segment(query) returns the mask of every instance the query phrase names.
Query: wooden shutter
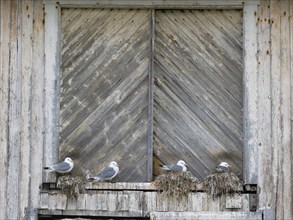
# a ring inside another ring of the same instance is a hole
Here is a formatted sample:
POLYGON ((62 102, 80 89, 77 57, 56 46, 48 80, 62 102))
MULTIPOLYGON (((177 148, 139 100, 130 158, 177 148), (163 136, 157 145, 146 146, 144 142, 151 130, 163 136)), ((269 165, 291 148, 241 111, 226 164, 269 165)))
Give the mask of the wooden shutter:
POLYGON ((221 161, 225 161, 232 165, 232 170, 238 174, 242 174, 243 133, 242 112, 242 17, 240 10, 157 10, 156 14, 155 53, 154 128, 154 154, 164 163, 174 163, 181 158, 187 162, 192 173, 199 178, 203 178, 218 165, 221 161))
POLYGON ((147 165, 147 127, 148 105, 149 43, 149 30, 150 10, 91 9, 62 9, 62 64, 60 122, 60 159, 70 155, 76 162, 75 172, 81 175, 88 173, 95 174, 99 172, 113 160, 119 162, 121 173, 117 176, 116 181, 135 181, 139 182, 146 181, 147 175, 146 169, 147 165))

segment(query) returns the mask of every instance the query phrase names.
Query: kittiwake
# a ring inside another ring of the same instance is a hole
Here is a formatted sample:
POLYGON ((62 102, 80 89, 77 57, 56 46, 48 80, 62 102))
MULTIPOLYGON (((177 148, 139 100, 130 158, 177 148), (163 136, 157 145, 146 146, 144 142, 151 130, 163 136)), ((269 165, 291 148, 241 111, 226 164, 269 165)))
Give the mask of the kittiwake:
POLYGON ((184 172, 187 170, 186 165, 186 164, 183 160, 179 160, 177 163, 177 164, 168 165, 164 165, 160 168, 167 171, 171 171, 184 172))
POLYGON ((67 157, 66 157, 64 161, 60 163, 47 167, 44 167, 44 169, 51 171, 53 171, 59 173, 67 173, 71 171, 73 169, 74 165, 73 160, 71 158, 67 157))
POLYGON ((224 162, 221 162, 219 166, 217 167, 216 168, 216 172, 219 173, 228 173, 229 171, 229 167, 228 163, 224 162))
POLYGON ((117 162, 113 161, 109 164, 109 166, 104 169, 99 175, 92 177, 87 180, 91 181, 101 181, 112 180, 119 172, 119 164, 118 166, 117 162))

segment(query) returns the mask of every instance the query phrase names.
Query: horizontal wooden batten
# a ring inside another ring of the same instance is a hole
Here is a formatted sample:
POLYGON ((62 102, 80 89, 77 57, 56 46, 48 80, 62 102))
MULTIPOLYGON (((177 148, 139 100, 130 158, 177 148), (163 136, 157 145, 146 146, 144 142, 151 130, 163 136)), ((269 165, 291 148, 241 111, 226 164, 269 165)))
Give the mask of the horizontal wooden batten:
MULTIPOLYGON (((147 191, 158 191, 158 189, 154 182, 142 183, 122 182, 112 183, 102 182, 98 182, 96 183, 90 183, 86 184, 86 190, 111 190, 116 191, 127 190, 134 191, 132 190, 147 191)), ((198 183, 197 183, 192 191, 203 191, 207 190, 206 186, 201 182, 200 182, 198 183)), ((54 189, 54 187, 49 187, 52 189, 54 189)), ((241 189, 238 190, 241 191, 241 189)))
POLYGON ((88 7, 95 8, 144 8, 167 9, 204 9, 202 8, 214 9, 218 8, 225 9, 237 9, 242 8, 244 4, 244 0, 194 0, 196 1, 184 0, 179 1, 177 0, 164 0, 166 1, 158 0, 151 0, 153 1, 145 0, 138 1, 134 0, 123 1, 117 0, 83 0, 85 1, 77 0, 59 0, 54 1, 48 0, 43 0, 44 4, 54 4, 59 5, 62 7, 69 7, 90 8, 88 7))
POLYGON ((131 191, 125 189, 124 191, 114 191, 110 190, 96 191, 91 191, 84 194, 79 194, 76 199, 70 198, 58 191, 52 191, 49 193, 41 193, 40 201, 39 214, 45 215, 84 216, 93 216, 134 217, 148 217, 153 212, 223 212, 227 213, 233 211, 249 213, 250 211, 249 201, 250 195, 248 194, 223 195, 214 199, 206 193, 200 192, 192 192, 178 200, 176 197, 165 197, 165 195, 159 192, 131 191))

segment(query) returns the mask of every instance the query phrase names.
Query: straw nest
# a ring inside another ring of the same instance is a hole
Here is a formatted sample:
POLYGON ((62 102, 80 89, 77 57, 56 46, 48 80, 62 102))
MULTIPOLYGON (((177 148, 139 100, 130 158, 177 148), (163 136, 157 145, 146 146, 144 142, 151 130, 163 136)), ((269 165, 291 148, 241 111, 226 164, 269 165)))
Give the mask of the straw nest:
POLYGON ((226 173, 213 173, 209 175, 204 179, 204 183, 207 187, 207 193, 211 195, 213 199, 214 198, 223 194, 232 194, 237 193, 241 190, 242 182, 234 173, 230 172, 226 173))
POLYGON ((60 176, 57 181, 57 187, 60 188, 63 193, 67 195, 67 197, 75 198, 76 199, 79 193, 80 194, 85 193, 86 179, 83 177, 79 176, 75 176, 63 175, 65 176, 60 176))
POLYGON ((162 192, 163 196, 168 197, 172 197, 178 199, 178 198, 182 198, 183 196, 187 196, 190 191, 195 190, 196 190, 196 183, 198 183, 198 181, 189 171, 183 172, 177 172, 171 171, 167 173, 159 175, 155 180, 154 183, 157 188, 162 192))

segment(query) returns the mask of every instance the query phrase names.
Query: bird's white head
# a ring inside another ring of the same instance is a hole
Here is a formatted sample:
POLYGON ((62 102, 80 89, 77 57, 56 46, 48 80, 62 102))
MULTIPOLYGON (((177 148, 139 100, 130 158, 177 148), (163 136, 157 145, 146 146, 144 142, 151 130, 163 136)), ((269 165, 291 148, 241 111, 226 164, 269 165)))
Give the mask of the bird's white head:
POLYGON ((73 161, 70 157, 66 157, 64 161, 69 163, 73 163, 73 161))
POLYGON ((113 160, 110 164, 111 167, 116 166, 114 167, 119 167, 118 163, 114 161, 113 160))
POLYGON ((182 166, 188 165, 184 162, 186 161, 180 160, 177 162, 177 165, 184 165, 182 166))
POLYGON ((227 162, 221 162, 219 166, 227 167, 228 169, 229 166, 227 162))

